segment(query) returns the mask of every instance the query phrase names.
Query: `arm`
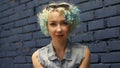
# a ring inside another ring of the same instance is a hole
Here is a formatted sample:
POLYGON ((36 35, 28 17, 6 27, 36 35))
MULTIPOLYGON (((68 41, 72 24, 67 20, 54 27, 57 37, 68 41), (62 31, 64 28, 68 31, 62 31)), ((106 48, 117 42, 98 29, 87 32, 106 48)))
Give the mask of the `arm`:
POLYGON ((32 61, 34 68, 44 68, 40 63, 38 59, 38 51, 37 51, 33 53, 32 57, 32 61))
POLYGON ((90 50, 87 48, 85 48, 85 57, 79 67, 80 68, 90 68, 90 50))

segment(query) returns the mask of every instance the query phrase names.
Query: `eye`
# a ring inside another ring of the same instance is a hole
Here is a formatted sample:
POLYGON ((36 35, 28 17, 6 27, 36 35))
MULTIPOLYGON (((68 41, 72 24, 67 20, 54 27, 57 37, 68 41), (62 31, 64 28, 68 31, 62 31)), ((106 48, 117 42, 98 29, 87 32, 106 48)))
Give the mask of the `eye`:
POLYGON ((58 25, 54 22, 51 22, 50 25, 51 26, 55 26, 58 25))
POLYGON ((61 26, 62 25, 66 25, 65 26, 69 24, 66 22, 62 22, 61 26))

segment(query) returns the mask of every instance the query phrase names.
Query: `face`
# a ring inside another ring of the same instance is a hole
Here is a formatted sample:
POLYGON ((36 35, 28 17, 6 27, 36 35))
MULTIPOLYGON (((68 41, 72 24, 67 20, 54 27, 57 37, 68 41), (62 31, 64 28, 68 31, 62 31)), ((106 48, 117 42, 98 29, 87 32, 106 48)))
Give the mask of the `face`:
POLYGON ((67 40, 68 34, 69 36, 70 28, 70 24, 68 24, 66 23, 64 15, 60 15, 57 11, 53 11, 53 13, 52 11, 48 17, 48 22, 47 27, 50 35, 52 39, 53 40, 55 40, 58 41, 56 40, 63 41, 67 40))

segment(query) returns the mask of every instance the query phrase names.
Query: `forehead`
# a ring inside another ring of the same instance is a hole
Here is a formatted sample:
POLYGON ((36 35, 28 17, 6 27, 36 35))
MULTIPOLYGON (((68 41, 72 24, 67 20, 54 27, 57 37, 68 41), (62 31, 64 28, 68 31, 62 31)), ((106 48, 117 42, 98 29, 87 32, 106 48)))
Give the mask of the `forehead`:
POLYGON ((48 21, 51 20, 59 20, 57 21, 61 20, 65 20, 65 18, 64 14, 60 14, 60 13, 56 11, 52 11, 49 15, 48 17, 48 21))

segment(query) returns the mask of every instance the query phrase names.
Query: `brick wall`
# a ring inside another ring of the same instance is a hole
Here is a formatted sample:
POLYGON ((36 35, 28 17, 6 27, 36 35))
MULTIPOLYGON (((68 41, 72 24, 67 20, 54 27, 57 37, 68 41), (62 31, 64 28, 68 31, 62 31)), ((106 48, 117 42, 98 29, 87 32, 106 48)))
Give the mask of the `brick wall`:
MULTIPOLYGON (((0 68, 33 68, 32 64, 31 63, 31 56, 34 51, 43 46, 44 46, 49 43, 50 39, 49 37, 45 37, 41 32, 39 27, 37 23, 37 18, 36 14, 43 8, 43 6, 49 3, 49 1, 54 1, 52 0, 0 0, 0 68)), ((81 19, 82 23, 81 23, 79 28, 76 29, 76 35, 71 38, 72 42, 82 43, 88 45, 90 49, 92 54, 91 57, 91 68, 120 68, 120 0, 59 0, 61 1, 65 1, 76 4, 76 5, 80 7, 81 11, 81 19)), ((53 0, 56 1, 58 0, 53 0)))

